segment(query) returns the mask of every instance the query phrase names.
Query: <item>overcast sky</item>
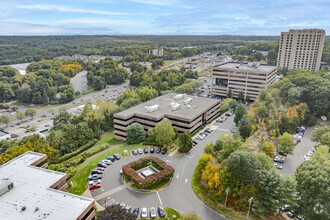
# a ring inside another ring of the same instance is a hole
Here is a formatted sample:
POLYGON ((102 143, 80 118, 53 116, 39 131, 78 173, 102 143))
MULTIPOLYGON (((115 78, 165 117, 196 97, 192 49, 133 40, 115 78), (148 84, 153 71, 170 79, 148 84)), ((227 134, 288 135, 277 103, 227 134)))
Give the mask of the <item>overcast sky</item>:
POLYGON ((230 0, 226 1, 220 0, 78 0, 0 0, 0 35, 36 35, 59 34, 154 34, 159 35, 163 34, 216 35, 228 34, 241 35, 279 35, 281 31, 286 31, 293 29, 320 28, 330 32, 330 0, 230 0))

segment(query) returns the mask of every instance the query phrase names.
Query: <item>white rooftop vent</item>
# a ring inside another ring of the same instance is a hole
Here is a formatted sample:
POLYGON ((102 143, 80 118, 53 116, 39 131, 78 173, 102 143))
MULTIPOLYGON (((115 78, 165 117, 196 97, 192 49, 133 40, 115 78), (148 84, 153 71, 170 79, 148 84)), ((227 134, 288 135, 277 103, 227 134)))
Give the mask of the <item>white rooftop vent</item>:
POLYGON ((186 105, 192 102, 192 98, 186 98, 188 99, 184 100, 184 104, 186 105))
POLYGON ((186 105, 187 109, 190 109, 191 107, 191 105, 186 105))
POLYGON ((175 100, 179 100, 183 99, 186 95, 187 94, 179 94, 175 96, 174 99, 175 100))
POLYGON ((1 196, 12 189, 14 186, 13 187, 13 182, 9 180, 5 180, 1 182, 0 183, 0 196, 1 196))
POLYGON ((172 107, 176 105, 178 103, 174 102, 171 102, 170 105, 172 107))
POLYGON ((171 110, 174 111, 175 111, 181 108, 181 104, 177 103, 175 105, 171 106, 171 110))
POLYGON ((147 112, 149 113, 157 111, 159 109, 159 105, 154 105, 152 106, 146 106, 147 112))

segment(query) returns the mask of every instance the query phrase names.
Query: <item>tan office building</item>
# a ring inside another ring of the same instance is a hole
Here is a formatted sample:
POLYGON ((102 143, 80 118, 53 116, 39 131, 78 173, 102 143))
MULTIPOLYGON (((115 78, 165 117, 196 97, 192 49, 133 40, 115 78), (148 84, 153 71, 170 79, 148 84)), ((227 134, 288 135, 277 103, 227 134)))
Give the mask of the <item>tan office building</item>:
POLYGON ((126 140, 127 136, 127 127, 134 122, 141 124, 147 133, 149 128, 153 128, 165 117, 171 121, 172 125, 178 128, 178 132, 182 133, 189 130, 192 133, 216 116, 219 112, 220 108, 220 100, 175 93, 169 93, 132 107, 115 114, 114 115, 114 119, 115 137, 120 140, 126 140))
POLYGON ((320 69, 320 65, 325 38, 325 31, 321 29, 306 29, 304 30, 291 30, 288 32, 282 32, 280 41, 279 48, 277 63, 277 67, 285 67, 289 69, 300 68, 307 69, 311 71, 317 71, 320 69))
POLYGON ((255 100, 261 91, 274 82, 276 77, 277 69, 275 66, 262 65, 256 62, 246 64, 234 63, 233 62, 220 65, 213 68, 212 77, 214 81, 211 92, 213 96, 223 97, 227 97, 228 91, 231 90, 233 98, 237 98, 240 92, 242 91, 245 98, 249 96, 251 100, 255 100))

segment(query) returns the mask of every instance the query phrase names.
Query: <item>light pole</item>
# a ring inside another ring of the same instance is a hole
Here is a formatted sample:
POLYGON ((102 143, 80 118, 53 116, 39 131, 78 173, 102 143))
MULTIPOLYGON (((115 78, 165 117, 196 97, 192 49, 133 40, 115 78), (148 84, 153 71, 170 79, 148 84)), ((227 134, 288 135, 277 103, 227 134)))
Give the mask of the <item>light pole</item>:
POLYGON ((247 215, 247 220, 249 215, 250 210, 251 202, 252 204, 253 197, 252 197, 248 200, 249 204, 249 207, 247 215))
POLYGON ((229 187, 225 190, 226 194, 225 207, 226 209, 227 198, 230 191, 230 188, 229 187))

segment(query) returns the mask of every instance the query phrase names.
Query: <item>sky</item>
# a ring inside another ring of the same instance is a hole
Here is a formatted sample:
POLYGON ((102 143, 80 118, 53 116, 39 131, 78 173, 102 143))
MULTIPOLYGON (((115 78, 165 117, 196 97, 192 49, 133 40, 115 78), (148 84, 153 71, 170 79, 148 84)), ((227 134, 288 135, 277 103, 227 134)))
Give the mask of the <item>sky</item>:
POLYGON ((320 28, 330 32, 330 0, 201 0, 73 0, 0 0, 0 35, 54 35, 85 34, 90 35, 97 34, 116 35, 120 34, 157 35, 274 35, 280 35, 280 31, 287 31, 291 29, 299 29, 320 28))

